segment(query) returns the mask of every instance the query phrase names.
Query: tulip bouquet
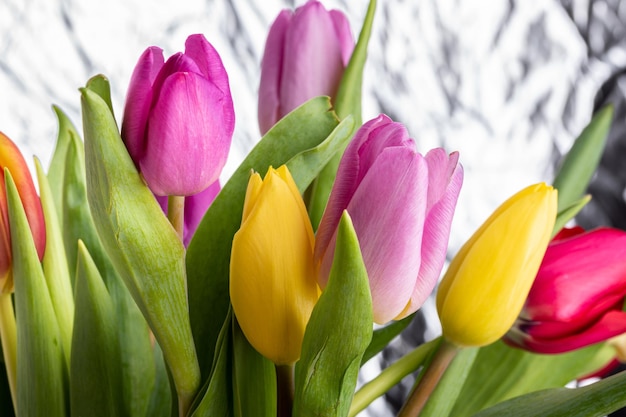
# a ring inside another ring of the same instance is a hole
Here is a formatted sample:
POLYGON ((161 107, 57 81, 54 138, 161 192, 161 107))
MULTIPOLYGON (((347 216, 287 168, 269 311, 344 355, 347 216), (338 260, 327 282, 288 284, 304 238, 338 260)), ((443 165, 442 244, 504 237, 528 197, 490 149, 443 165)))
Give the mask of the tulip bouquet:
POLYGON ((0 163, 4 185, 0 190, 0 332, 3 356, 2 415, 35 416, 355 416, 410 373, 418 378, 399 416, 601 416, 626 405, 626 374, 618 374, 579 389, 562 388, 569 382, 594 374, 602 376, 620 360, 625 360, 626 232, 608 228, 587 231, 565 226, 589 200, 583 194, 600 158, 612 116, 610 107, 598 113, 576 141, 552 183, 530 185, 503 202, 444 268, 453 215, 463 180, 462 155, 439 148, 421 152, 402 124, 383 115, 361 122, 361 83, 376 2, 372 0, 356 43, 344 14, 311 0, 294 11, 282 11, 270 29, 262 64, 259 104, 260 141, 223 186, 218 181, 229 152, 236 117, 227 74, 218 53, 203 35, 189 35, 184 51, 165 59, 159 47, 149 47, 140 57, 130 80, 121 127, 114 115, 108 79, 96 75, 80 90, 83 135, 58 107, 58 143, 47 172, 36 159, 37 190, 19 150, 8 137, 0 133, 0 163), (429 296, 435 296, 443 335, 415 348, 365 384, 356 386, 360 368, 400 335, 429 296))

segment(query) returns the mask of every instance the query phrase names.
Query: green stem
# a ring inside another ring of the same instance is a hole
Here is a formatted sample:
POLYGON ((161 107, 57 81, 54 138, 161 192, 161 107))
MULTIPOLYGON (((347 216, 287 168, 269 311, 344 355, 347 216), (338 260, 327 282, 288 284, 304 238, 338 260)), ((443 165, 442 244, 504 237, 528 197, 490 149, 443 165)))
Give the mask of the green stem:
POLYGON ((13 404, 16 415, 17 415, 16 379, 17 336, 16 324, 13 305, 10 293, 2 293, 0 296, 0 335, 10 391, 13 404))
POLYGON ((385 369, 374 379, 361 387, 361 388, 354 396, 349 413, 349 417, 353 417, 363 410, 376 399, 384 394, 408 375, 418 369, 440 342, 440 337, 418 347, 385 369))
POLYGON ((293 365, 276 365, 277 385, 277 417, 291 417, 292 413, 294 394, 294 372, 293 365))
POLYGON ((458 347, 443 339, 432 361, 425 371, 423 376, 420 380, 400 411, 397 417, 418 417, 429 398, 448 366, 456 355, 459 349, 458 347))
POLYGON ((168 196, 168 218, 170 222, 176 231, 182 243, 183 240, 184 224, 184 216, 185 196, 168 196))

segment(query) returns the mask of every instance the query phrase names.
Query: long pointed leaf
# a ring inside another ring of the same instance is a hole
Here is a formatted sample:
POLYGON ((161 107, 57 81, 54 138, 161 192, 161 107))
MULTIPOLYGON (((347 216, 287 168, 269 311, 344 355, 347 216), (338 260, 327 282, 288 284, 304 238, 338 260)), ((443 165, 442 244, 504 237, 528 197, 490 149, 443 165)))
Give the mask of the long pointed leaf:
POLYGON ((49 293, 30 230, 18 192, 9 171, 5 169, 10 230, 12 235, 13 273, 15 286, 15 295, 17 326, 17 409, 20 417, 37 417, 41 416, 60 417, 66 416, 68 406, 67 401, 67 372, 62 346, 59 342, 61 337, 49 293))

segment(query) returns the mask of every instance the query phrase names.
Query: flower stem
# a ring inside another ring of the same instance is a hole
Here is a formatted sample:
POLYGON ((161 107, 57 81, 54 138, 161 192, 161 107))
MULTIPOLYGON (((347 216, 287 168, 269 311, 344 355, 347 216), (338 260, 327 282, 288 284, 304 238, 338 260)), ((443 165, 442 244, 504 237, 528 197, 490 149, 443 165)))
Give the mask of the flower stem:
POLYGON ((427 367, 423 376, 419 381, 398 415, 398 417, 414 417, 419 416, 429 397, 437 385, 448 366, 456 355, 458 351, 458 347, 452 344, 443 338, 430 365, 427 367))
POLYGON ((184 216, 185 196, 168 196, 168 218, 170 222, 176 231, 182 243, 183 240, 184 224, 184 216))
POLYGON ((277 385, 277 417, 291 417, 292 413, 294 394, 294 373, 293 365, 276 365, 277 385))
POLYGON ((4 293, 0 295, 0 337, 2 344, 2 350, 4 355, 4 359, 11 396, 15 412, 17 416, 16 378, 17 335, 16 324, 11 295, 10 293, 4 293))
POLYGON ((349 417, 354 417, 376 399, 384 394, 408 375, 418 369, 425 361, 434 349, 439 345, 440 339, 438 338, 419 346, 382 371, 377 377, 364 385, 360 389, 355 395, 352 402, 349 413, 349 417))

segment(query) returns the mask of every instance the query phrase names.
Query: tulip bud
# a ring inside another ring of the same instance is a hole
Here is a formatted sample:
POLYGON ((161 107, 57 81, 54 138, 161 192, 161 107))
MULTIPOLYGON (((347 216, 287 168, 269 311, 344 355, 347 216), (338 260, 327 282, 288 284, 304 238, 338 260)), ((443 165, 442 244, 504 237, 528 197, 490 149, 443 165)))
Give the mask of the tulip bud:
POLYGON ((587 232, 578 227, 571 229, 564 229, 549 245, 534 283, 519 317, 514 326, 504 338, 507 343, 536 353, 562 353, 603 341, 626 332, 626 312, 622 312, 626 293, 626 232, 609 228, 602 228, 587 232))
POLYGON ((230 295, 233 309, 244 335, 255 349, 278 365, 292 364, 299 359, 305 329, 319 293, 313 261, 313 231, 302 199, 287 167, 282 166, 276 170, 270 168, 263 181, 257 172, 250 177, 245 200, 241 227, 233 238, 230 268, 230 295))
POLYGON ((337 10, 327 11, 320 2, 312 0, 293 11, 287 9, 282 11, 271 26, 266 42, 264 55, 262 61, 258 108, 259 129, 263 135, 281 118, 309 99, 321 95, 334 96, 346 66, 354 48, 354 42, 347 19, 344 14, 337 10))
POLYGON ((44 217, 40 200, 38 196, 28 167, 22 155, 16 145, 0 131, 0 179, 2 183, 0 194, 0 209, 1 213, 0 234, 2 241, 0 248, 0 293, 10 293, 14 289, 12 274, 11 236, 9 228, 7 197, 4 181, 4 168, 8 169, 15 182, 33 237, 40 261, 43 257, 46 240, 44 217))
MULTIPOLYGON (((185 197, 184 214, 184 220, 183 243, 187 247, 204 215, 221 189, 219 179, 207 188, 199 193, 185 197)), ((166 197, 158 196, 156 198, 165 214, 167 215, 168 211, 168 200, 166 197)))
POLYGON ((133 160, 154 194, 162 196, 170 195, 185 196, 199 193, 217 180, 226 161, 234 128, 234 112, 227 74, 217 52, 202 35, 190 35, 187 40, 185 53, 177 53, 164 62, 162 50, 156 47, 150 47, 142 54, 132 75, 127 96, 122 127, 122 137, 133 160))
POLYGON ((315 252, 315 260, 321 263, 319 281, 322 288, 326 285, 333 259, 337 228, 344 208, 350 214, 358 237, 370 284, 375 322, 382 323, 409 315, 421 306, 436 285, 445 259, 451 223, 463 177, 463 172, 456 153, 449 155, 442 149, 434 149, 424 156, 417 152, 415 144, 402 124, 393 122, 384 114, 362 126, 346 149, 339 166, 335 182, 317 233, 315 252))
POLYGON ((451 263, 439 287, 437 295, 437 307, 445 338, 456 345, 464 347, 488 345, 503 336, 512 325, 521 310, 536 275, 549 242, 554 225, 557 211, 557 192, 553 187, 541 183, 526 188, 511 197, 497 209, 463 246, 451 263))

